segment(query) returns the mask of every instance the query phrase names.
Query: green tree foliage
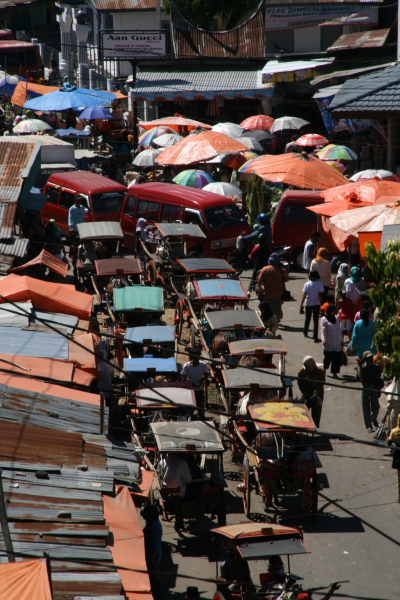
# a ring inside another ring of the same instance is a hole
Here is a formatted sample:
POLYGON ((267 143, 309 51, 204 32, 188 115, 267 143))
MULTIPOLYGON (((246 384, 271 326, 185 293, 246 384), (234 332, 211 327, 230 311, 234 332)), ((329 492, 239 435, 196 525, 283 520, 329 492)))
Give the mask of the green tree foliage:
MULTIPOLYGON (((241 24, 246 18, 250 14, 259 6, 259 0, 175 0, 179 9, 188 21, 196 26, 206 30, 213 30, 213 19, 219 15, 228 18, 227 29, 233 28, 241 24)), ((163 5, 163 9, 166 13, 170 13, 171 0, 164 0, 163 5)))
POLYGON ((367 256, 369 265, 376 283, 370 294, 375 305, 379 308, 380 314, 377 320, 377 333, 375 337, 375 343, 378 350, 385 359, 385 373, 390 377, 400 378, 400 259, 400 241, 389 241, 384 251, 377 250, 373 244, 367 243, 367 256))

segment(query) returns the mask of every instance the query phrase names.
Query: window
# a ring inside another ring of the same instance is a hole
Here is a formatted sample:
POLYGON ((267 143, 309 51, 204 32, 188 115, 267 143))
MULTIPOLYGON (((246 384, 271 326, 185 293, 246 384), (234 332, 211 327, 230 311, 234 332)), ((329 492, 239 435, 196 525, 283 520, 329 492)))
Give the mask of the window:
POLYGON ((125 193, 116 191, 114 192, 106 192, 99 194, 92 194, 91 200, 94 214, 109 213, 118 212, 120 211, 125 197, 125 193))
POLYGON ((57 187, 48 186, 46 190, 46 194, 48 195, 48 202, 55 204, 58 204, 59 188, 60 187, 55 188, 57 187))
POLYGON ((136 200, 137 200, 136 196, 133 195, 128 198, 125 208, 125 213, 128 217, 133 218, 134 218, 136 209, 136 200))
POLYGON ((104 18, 104 28, 107 30, 113 30, 114 28, 114 21, 113 14, 111 13, 105 13, 104 18))
POLYGON ((152 202, 143 200, 140 200, 139 203, 137 217, 140 218, 145 218, 149 222, 158 222, 159 208, 160 207, 159 203, 152 202))
POLYGON ((7 69, 12 67, 14 68, 22 66, 20 65, 25 65, 25 57, 23 52, 19 51, 13 51, 15 52, 10 51, 10 52, 3 53, 3 51, 0 55, 0 63, 3 69, 7 69))
POLYGON ((308 210, 305 206, 301 206, 301 222, 304 223, 317 223, 317 214, 312 211, 308 210))
POLYGON ((203 210, 210 229, 214 231, 220 229, 243 223, 247 223, 247 219, 238 207, 234 204, 230 204, 203 210))
POLYGON ((75 193, 70 192, 66 191, 63 190, 60 195, 60 206, 62 206, 68 209, 75 203, 75 193))
POLYGON ((29 66, 36 66, 38 65, 38 61, 36 53, 34 50, 27 50, 26 53, 26 65, 29 66))
POLYGON ((299 204, 292 205, 288 204, 284 209, 284 212, 282 217, 282 221, 288 223, 317 223, 317 215, 311 211, 307 210, 306 206, 298 205, 299 204))
POLYGON ((166 204, 162 205, 162 206, 160 222, 173 222, 179 219, 180 213, 180 207, 175 205, 171 205, 166 204))

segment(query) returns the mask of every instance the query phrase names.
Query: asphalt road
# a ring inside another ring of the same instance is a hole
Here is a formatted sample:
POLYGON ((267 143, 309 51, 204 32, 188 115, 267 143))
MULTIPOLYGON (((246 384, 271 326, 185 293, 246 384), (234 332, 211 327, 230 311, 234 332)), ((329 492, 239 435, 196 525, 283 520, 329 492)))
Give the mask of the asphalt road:
MULTIPOLYGON (((334 440, 331 445, 322 442, 318 453, 323 466, 319 471, 319 480, 323 486, 319 500, 319 512, 317 517, 307 515, 302 507, 302 497, 293 497, 277 512, 266 512, 259 496, 252 494, 251 520, 265 522, 276 519, 283 524, 303 527, 305 540, 312 554, 291 557, 291 571, 303 579, 302 584, 305 589, 325 585, 337 580, 348 580, 333 597, 365 600, 400 600, 400 576, 397 572, 400 555, 400 506, 397 502, 397 472, 391 468, 391 460, 387 448, 375 444, 368 446, 360 443, 334 440)), ((190 531, 184 531, 180 536, 175 532, 171 523, 164 522, 162 570, 167 574, 162 577, 163 599, 183 598, 187 585, 196 585, 203 599, 213 598, 215 584, 194 579, 215 577, 215 548, 209 531, 217 522, 206 518, 191 522, 190 531), (180 578, 186 574, 193 579, 180 578)), ((340 382, 327 377, 320 431, 346 434, 362 441, 373 441, 372 435, 365 431, 361 409, 361 391, 336 388, 334 384, 344 384, 354 388, 360 387, 355 380, 356 358, 350 358, 348 366, 342 369, 340 382)), ((312 355, 318 363, 322 363, 322 347, 302 335, 303 316, 299 315, 299 303, 302 287, 306 278, 305 274, 293 273, 288 286, 296 301, 285 303, 281 332, 289 350, 286 369, 288 375, 297 375, 304 355, 312 355)), ((232 463, 229 451, 225 455, 224 468, 229 487, 225 494, 228 508, 228 524, 245 522, 242 497, 237 491, 237 484, 241 482, 241 465, 232 463)), ((267 570, 265 561, 250 564, 254 581, 258 585, 258 574, 267 570)), ((381 416, 387 402, 381 396, 381 416)), ((317 592, 312 596, 316 600, 322 597, 323 592, 317 592)), ((252 298, 251 307, 255 308, 258 302, 252 298)))

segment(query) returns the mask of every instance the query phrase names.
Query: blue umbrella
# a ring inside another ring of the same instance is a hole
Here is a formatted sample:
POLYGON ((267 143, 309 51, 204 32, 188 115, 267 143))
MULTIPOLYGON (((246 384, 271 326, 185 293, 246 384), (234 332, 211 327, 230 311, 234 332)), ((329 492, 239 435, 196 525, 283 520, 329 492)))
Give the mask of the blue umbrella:
POLYGON ((115 119, 109 110, 100 106, 90 106, 92 107, 85 108, 79 116, 79 119, 85 119, 89 120, 100 119, 106 120, 115 119))
POLYGON ((91 135, 91 132, 89 131, 82 130, 78 130, 74 128, 69 128, 65 129, 60 129, 56 130, 56 133, 61 137, 75 136, 78 137, 87 137, 91 135))
POLYGON ((116 95, 113 93, 95 90, 90 90, 83 88, 77 88, 66 82, 63 88, 58 91, 47 94, 31 100, 27 101, 23 107, 43 111, 66 111, 70 109, 77 109, 81 107, 86 108, 86 107, 103 105, 107 104, 115 99, 116 95))

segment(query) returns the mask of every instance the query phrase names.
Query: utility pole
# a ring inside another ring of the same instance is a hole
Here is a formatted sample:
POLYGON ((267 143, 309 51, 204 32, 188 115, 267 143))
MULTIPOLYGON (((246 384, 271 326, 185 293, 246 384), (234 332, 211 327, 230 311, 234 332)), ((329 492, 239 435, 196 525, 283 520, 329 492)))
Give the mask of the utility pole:
POLYGON ((6 550, 9 562, 15 562, 14 552, 11 537, 9 529, 4 496, 3 488, 2 483, 2 469, 0 469, 0 522, 5 545, 6 550))

